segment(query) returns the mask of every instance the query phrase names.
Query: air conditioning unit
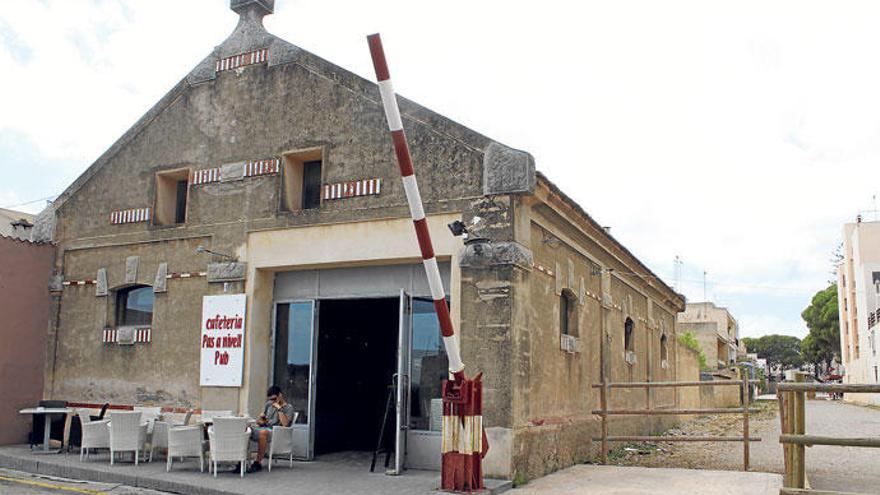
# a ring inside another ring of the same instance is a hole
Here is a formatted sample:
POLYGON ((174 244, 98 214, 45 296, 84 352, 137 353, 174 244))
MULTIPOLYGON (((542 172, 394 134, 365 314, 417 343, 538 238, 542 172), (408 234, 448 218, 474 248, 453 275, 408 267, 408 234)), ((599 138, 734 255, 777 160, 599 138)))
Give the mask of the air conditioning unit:
POLYGON ((135 327, 127 326, 117 327, 117 345, 135 345, 135 327))
POLYGON ((560 349, 571 354, 581 352, 581 344, 579 339, 573 336, 564 334, 560 336, 560 349))
POLYGON ((633 365, 637 362, 636 353, 633 351, 626 351, 625 356, 625 362, 631 365, 633 365))

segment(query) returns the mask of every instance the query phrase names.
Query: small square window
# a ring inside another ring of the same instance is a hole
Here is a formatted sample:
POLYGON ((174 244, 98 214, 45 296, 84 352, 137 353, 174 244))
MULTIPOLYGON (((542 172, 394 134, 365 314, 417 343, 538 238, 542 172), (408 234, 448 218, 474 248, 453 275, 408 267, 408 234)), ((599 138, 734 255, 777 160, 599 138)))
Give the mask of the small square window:
POLYGON ((190 169, 186 168, 159 172, 156 176, 156 199, 154 221, 156 225, 169 225, 182 224, 186 222, 187 202, 189 185, 190 169))
POLYGON ((151 324, 153 311, 154 299, 153 287, 141 285, 134 285, 117 291, 116 296, 116 322, 118 326, 129 326, 133 325, 142 326, 147 326, 151 324))
POLYGON ((319 208, 321 201, 322 167, 323 159, 321 149, 308 150, 289 153, 284 155, 282 175, 282 184, 283 182, 281 210, 293 212, 319 208))

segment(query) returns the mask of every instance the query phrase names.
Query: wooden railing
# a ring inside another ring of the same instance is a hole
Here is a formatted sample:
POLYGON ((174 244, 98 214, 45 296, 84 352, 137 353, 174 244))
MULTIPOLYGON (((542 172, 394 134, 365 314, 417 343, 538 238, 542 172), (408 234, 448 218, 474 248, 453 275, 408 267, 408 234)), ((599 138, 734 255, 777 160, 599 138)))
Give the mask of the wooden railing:
POLYGON ((807 392, 847 393, 880 393, 880 385, 860 384, 834 384, 804 383, 804 374, 796 373, 794 381, 777 384, 777 395, 780 411, 781 430, 780 441, 783 447, 785 471, 783 479, 783 487, 780 491, 780 495, 808 494, 845 495, 844 492, 809 490, 807 486, 807 480, 805 468, 805 447, 819 445, 880 448, 880 438, 844 438, 810 435, 805 433, 805 405, 807 392))
POLYGON ((592 386, 600 389, 600 408, 591 412, 601 416, 601 437, 592 439, 601 442, 601 463, 607 464, 608 442, 743 442, 743 469, 747 471, 749 467, 749 442, 761 441, 761 437, 750 437, 749 432, 749 414, 759 411, 749 407, 749 392, 750 384, 759 382, 759 380, 749 380, 745 369, 742 374, 742 380, 720 381, 635 382, 603 382, 592 386), (619 415, 637 415, 644 416, 667 415, 705 415, 708 414, 743 414, 743 432, 741 436, 608 436, 608 416, 619 415), (645 409, 608 409, 610 391, 614 388, 646 388, 708 387, 706 386, 740 386, 742 391, 741 408, 668 409, 653 409, 649 399, 645 409))

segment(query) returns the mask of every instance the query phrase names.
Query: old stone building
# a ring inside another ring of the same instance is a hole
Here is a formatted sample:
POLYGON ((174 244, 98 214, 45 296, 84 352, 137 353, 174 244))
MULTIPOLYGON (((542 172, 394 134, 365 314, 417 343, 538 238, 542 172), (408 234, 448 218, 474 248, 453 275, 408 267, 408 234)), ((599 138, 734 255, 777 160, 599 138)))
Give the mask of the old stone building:
MULTIPOLYGON (((231 0, 241 19, 235 31, 115 143, 37 221, 36 231, 53 235, 57 248, 45 396, 80 401, 224 409, 257 414, 269 383, 278 383, 297 410, 298 457, 309 459, 326 451, 373 450, 390 382, 395 374, 408 381, 409 405, 396 412, 407 428, 406 464, 415 468, 439 466, 439 385, 445 374, 446 361, 376 85, 265 32, 261 18, 273 10, 272 0, 231 0), (245 294, 242 312, 204 316, 210 296, 245 294), (205 328, 234 330, 241 317, 243 341, 228 333, 217 337, 226 350, 205 362, 205 328), (206 382, 206 368, 224 366, 223 382, 206 382)), ((400 106, 467 374, 484 373, 484 419, 491 446, 485 465, 487 475, 531 478, 590 457, 597 426, 595 384, 605 375, 611 380, 663 380, 676 378, 675 317, 685 302, 548 179, 536 171, 532 156, 494 141, 400 97, 400 106), (472 233, 467 245, 447 225, 460 219, 472 233)), ((641 391, 615 395, 614 405, 675 405, 676 395, 641 391)), ((615 429, 632 433, 657 430, 660 420, 627 419, 615 424, 615 429)))

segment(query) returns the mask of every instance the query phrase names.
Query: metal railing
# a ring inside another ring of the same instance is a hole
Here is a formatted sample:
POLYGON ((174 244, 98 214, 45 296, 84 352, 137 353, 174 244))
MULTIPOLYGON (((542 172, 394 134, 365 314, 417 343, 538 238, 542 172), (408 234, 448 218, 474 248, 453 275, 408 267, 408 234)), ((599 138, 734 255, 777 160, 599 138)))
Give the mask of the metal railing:
POLYGON ((760 411, 749 407, 749 392, 750 384, 759 382, 759 380, 749 380, 747 372, 743 371, 742 380, 720 381, 627 382, 604 382, 592 385, 600 390, 600 408, 591 412, 601 416, 601 437, 592 440, 601 442, 601 463, 607 464, 608 442, 743 442, 743 469, 747 471, 749 467, 749 442, 761 441, 760 437, 749 436, 749 414, 760 411), (705 415, 708 414, 743 414, 743 432, 741 436, 609 436, 608 431, 608 416, 625 415, 653 416, 658 415, 705 415), (668 409, 656 409, 651 406, 650 397, 647 393, 648 401, 645 409, 608 409, 610 391, 614 388, 646 388, 708 387, 706 386, 740 386, 742 393, 741 407, 737 408, 668 409))
POLYGON ((807 435, 805 431, 805 405, 807 392, 854 393, 880 393, 880 385, 860 384, 834 384, 804 383, 804 374, 796 373, 794 382, 779 383, 777 387, 777 395, 780 412, 781 429, 780 442, 783 446, 785 470, 783 481, 783 487, 780 491, 780 495, 808 494, 847 495, 843 492, 811 490, 807 488, 807 478, 805 470, 805 448, 814 445, 845 446, 854 447, 880 448, 880 438, 847 438, 807 435))

